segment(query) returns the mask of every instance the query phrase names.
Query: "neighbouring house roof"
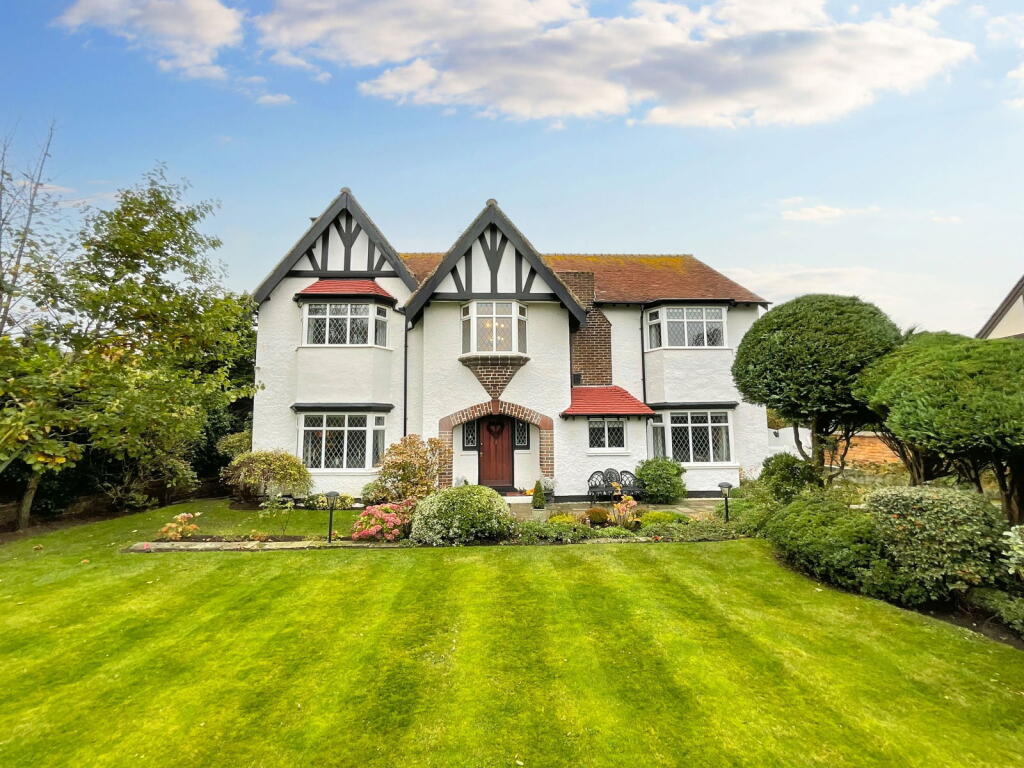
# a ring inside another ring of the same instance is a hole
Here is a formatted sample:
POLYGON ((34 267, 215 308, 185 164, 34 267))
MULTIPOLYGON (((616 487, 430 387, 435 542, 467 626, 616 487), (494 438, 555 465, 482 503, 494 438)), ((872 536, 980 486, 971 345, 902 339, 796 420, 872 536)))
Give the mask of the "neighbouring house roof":
POLYGON ((387 300, 392 303, 396 302, 396 298, 374 281, 369 279, 319 279, 297 293, 296 298, 303 296, 332 297, 341 298, 345 297, 376 296, 387 300))
POLYGON ((992 332, 1010 309, 1013 304, 1024 299, 1024 276, 1022 276, 978 333, 976 337, 984 339, 992 332))
POLYGON ((621 387, 617 386, 580 386, 571 388, 571 403, 569 408, 562 412, 561 416, 640 416, 655 415, 653 410, 621 387))
MULTIPOLYGON (((670 300, 712 300, 764 304, 768 304, 766 300, 690 255, 598 254, 542 254, 541 259, 557 274, 563 272, 592 272, 595 277, 595 301, 607 303, 647 303, 670 300)), ((445 254, 438 253, 402 253, 401 257, 410 271, 421 284, 430 276, 440 263, 445 254)))

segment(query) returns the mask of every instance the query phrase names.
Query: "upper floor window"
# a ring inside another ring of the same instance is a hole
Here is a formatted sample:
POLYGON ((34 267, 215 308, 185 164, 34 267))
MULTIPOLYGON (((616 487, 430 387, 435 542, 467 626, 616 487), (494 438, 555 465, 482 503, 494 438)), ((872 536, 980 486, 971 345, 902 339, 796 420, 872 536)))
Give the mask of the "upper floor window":
POLYGON ((379 465, 385 448, 385 417, 380 415, 323 413, 319 414, 303 414, 302 419, 302 458, 307 467, 314 469, 368 469, 379 465))
POLYGON ((462 353, 527 353, 527 308, 517 302, 505 301, 476 301, 462 307, 462 353))
POLYGON ((306 303, 304 310, 304 343, 308 345, 347 345, 351 346, 366 345, 387 346, 387 331, 388 311, 386 307, 365 303, 332 303, 306 303))
POLYGON ((656 457, 669 455, 682 464, 701 463, 728 463, 731 458, 730 416, 728 411, 685 411, 670 413, 667 425, 663 414, 659 414, 651 419, 652 452, 656 457))
POLYGON ((667 348, 724 347, 726 343, 725 322, 725 309, 721 307, 663 307, 647 311, 648 349, 667 348))

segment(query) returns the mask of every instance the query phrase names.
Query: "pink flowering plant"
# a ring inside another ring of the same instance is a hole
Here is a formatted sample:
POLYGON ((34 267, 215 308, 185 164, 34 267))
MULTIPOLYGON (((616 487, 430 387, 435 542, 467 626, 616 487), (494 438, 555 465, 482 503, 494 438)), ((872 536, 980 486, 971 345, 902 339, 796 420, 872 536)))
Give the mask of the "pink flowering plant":
POLYGON ((374 540, 391 542, 407 536, 409 531, 412 513, 416 503, 415 499, 410 498, 402 501, 369 506, 362 510, 353 525, 351 536, 352 540, 374 540))

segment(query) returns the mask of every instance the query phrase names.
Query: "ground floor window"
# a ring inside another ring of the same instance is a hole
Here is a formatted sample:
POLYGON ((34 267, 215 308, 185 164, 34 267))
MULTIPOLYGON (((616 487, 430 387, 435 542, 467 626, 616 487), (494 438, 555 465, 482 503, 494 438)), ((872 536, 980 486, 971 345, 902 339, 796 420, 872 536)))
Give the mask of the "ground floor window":
POLYGON ((370 414, 303 414, 302 419, 302 458, 307 467, 314 469, 366 469, 379 465, 385 448, 385 416, 370 414))
POLYGON ((590 419, 588 423, 588 448, 597 450, 606 449, 625 449, 625 422, 621 419, 590 419))
POLYGON ((670 456, 681 463, 723 463, 732 461, 730 411, 675 411, 667 414, 659 414, 651 419, 652 454, 656 456, 670 456))

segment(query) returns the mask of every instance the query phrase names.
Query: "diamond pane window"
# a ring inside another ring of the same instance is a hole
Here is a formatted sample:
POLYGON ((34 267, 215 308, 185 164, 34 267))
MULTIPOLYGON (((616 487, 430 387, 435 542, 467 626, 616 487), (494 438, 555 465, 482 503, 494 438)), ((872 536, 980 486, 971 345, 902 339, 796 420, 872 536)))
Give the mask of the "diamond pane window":
POLYGON ((368 342, 368 318, 357 318, 353 317, 350 322, 350 335, 349 344, 364 345, 368 342))
POLYGON ((476 451, 478 444, 478 424, 475 420, 462 424, 463 438, 463 450, 476 451))
POLYGON ((326 336, 327 322, 326 318, 316 318, 312 317, 308 319, 307 325, 306 344, 322 344, 326 343, 326 336))
POLYGON ((652 310, 647 313, 648 333, 648 349, 656 349, 662 346, 662 341, 666 347, 724 347, 726 343, 725 310, 720 307, 668 307, 660 310, 652 310))
POLYGON ((301 450, 304 463, 312 469, 365 469, 378 465, 385 450, 385 417, 376 415, 371 418, 365 414, 351 415, 333 413, 329 414, 305 414, 302 420, 301 450))
POLYGON ((588 424, 589 442, 589 447, 593 449, 621 449, 625 447, 625 423, 618 419, 591 419, 588 424))
POLYGON ((670 419, 670 436, 673 458, 684 463, 725 463, 731 461, 731 441, 728 411, 691 411, 687 412, 672 412, 670 419))
MULTIPOLYGON (((371 319, 370 304, 330 303, 332 304, 308 304, 305 309, 305 344, 310 345, 370 345, 371 319)), ((372 343, 378 346, 387 346, 387 307, 375 307, 372 343)))
POLYGON ((530 428, 527 422, 516 420, 514 426, 514 447, 517 449, 528 449, 530 446, 530 428))

